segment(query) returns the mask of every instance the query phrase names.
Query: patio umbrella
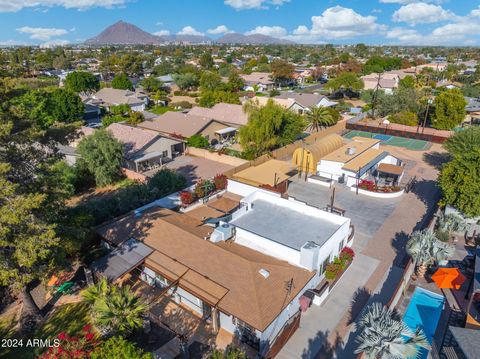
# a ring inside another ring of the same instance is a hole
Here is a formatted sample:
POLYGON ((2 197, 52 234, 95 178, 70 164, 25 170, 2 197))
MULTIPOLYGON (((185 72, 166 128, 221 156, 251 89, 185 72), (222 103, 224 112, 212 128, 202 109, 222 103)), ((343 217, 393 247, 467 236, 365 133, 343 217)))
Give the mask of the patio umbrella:
POLYGON ((432 280, 436 283, 437 287, 442 288, 452 288, 458 290, 466 279, 464 275, 460 272, 458 268, 439 268, 432 276, 432 280))

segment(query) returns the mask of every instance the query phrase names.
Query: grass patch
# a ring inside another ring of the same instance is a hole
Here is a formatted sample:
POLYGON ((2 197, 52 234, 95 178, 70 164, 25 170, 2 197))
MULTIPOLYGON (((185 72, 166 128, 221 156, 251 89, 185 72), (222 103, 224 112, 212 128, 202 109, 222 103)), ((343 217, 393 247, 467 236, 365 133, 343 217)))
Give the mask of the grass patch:
POLYGON ((174 109, 170 108, 171 107, 157 105, 148 110, 149 111, 155 114, 160 115, 161 115, 169 111, 174 111, 174 109))
POLYGON ((65 332, 71 335, 77 335, 81 333, 83 326, 90 324, 90 307, 85 303, 75 303, 73 304, 66 304, 56 309, 56 310, 48 319, 41 328, 40 328, 35 332, 34 336, 38 338, 49 339, 54 339, 61 332, 65 332))

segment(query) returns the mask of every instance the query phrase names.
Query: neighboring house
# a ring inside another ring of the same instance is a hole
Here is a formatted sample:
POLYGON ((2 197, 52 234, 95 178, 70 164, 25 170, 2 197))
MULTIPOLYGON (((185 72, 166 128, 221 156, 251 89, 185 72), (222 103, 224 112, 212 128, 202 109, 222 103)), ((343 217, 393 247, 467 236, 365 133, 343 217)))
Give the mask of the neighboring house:
POLYGON ((156 77, 156 79, 162 82, 164 86, 170 87, 175 84, 173 77, 171 74, 167 74, 169 75, 165 75, 156 77))
POLYGON ((331 101, 326 96, 313 93, 314 94, 305 93, 287 92, 283 92, 279 95, 274 97, 274 99, 293 99, 300 108, 294 108, 298 112, 302 114, 309 111, 310 108, 317 107, 332 107, 338 104, 337 102, 331 101))
POLYGON ((95 130, 93 128, 82 126, 78 131, 77 129, 77 134, 74 139, 70 141, 67 145, 59 145, 57 146, 60 153, 64 155, 64 159, 67 164, 71 165, 75 165, 79 157, 76 149, 80 141, 87 136, 93 134, 95 130))
POLYGON ((243 126, 248 123, 248 115, 244 111, 242 105, 222 103, 218 103, 211 108, 206 108, 197 106, 191 109, 188 113, 190 115, 200 116, 203 117, 210 118, 216 121, 235 127, 243 126))
POLYGON ((293 76, 293 79, 299 84, 303 84, 308 81, 307 80, 313 76, 314 69, 308 68, 296 68, 292 76, 293 76))
POLYGON ((271 73, 252 72, 251 74, 243 74, 239 75, 244 79, 245 85, 244 90, 249 91, 253 91, 264 92, 272 90, 274 87, 274 82, 271 78, 271 73))
POLYGON ((250 101, 261 106, 265 106, 268 102, 270 100, 274 101, 277 104, 281 106, 286 109, 299 113, 303 113, 304 109, 304 107, 296 102, 295 99, 291 98, 278 98, 272 97, 274 98, 259 96, 254 96, 250 101))
POLYGON ((176 139, 160 135, 158 132, 142 128, 132 126, 122 123, 114 123, 106 128, 117 140, 124 144, 125 167, 136 172, 143 172, 161 165, 172 160, 176 156, 183 153, 185 147, 183 142, 176 139))
POLYGON ((142 92, 109 88, 103 88, 94 94, 84 101, 86 104, 90 104, 104 107, 108 109, 111 106, 115 106, 125 104, 129 105, 133 111, 144 111, 149 101, 148 96, 142 92))
POLYGON ((479 124, 480 122, 480 99, 470 98, 466 98, 467 102, 466 110, 467 114, 466 118, 464 122, 467 122, 473 124, 479 124))
POLYGON ((99 118, 101 114, 101 109, 99 106, 91 104, 92 103, 84 103, 84 110, 83 119, 87 121, 92 120, 99 119, 99 118))
POLYGON ((141 122, 137 127, 148 129, 181 140, 185 140, 194 135, 199 134, 205 137, 210 141, 214 139, 218 139, 218 132, 231 127, 207 117, 192 115, 188 113, 169 111, 164 114, 152 119, 141 122))
POLYGON ((323 156, 317 164, 317 175, 325 178, 343 183, 350 187, 356 186, 361 179, 370 179, 382 177, 387 178, 393 183, 399 183, 404 173, 404 168, 401 161, 380 148, 380 140, 370 138, 358 137, 354 137, 348 142, 341 147, 323 156))
POLYGON ((364 90, 384 90, 386 94, 392 94, 394 89, 398 87, 399 82, 400 78, 398 74, 392 73, 385 73, 381 74, 375 73, 370 74, 361 77, 364 83, 364 90))
MULTIPOLYGON (((214 333, 230 333, 232 341, 234 336, 258 350, 261 356, 269 357, 268 352, 275 344, 281 347, 294 331, 288 324, 300 320, 301 312, 307 309, 310 299, 305 295, 307 291, 314 289, 324 281, 327 264, 333 260, 345 246, 351 246, 353 242, 353 232, 349 219, 294 201, 286 200, 275 194, 235 181, 229 181, 227 193, 183 214, 163 208, 154 207, 126 215, 97 228, 97 232, 108 247, 115 248, 110 254, 94 263, 92 267, 97 277, 106 277, 112 282, 121 281, 133 271, 140 272, 141 280, 151 286, 164 289, 161 295, 182 306, 178 310, 189 310, 204 318, 209 318, 214 333)), ((329 294, 328 288, 313 295, 313 304, 320 305, 329 294)))

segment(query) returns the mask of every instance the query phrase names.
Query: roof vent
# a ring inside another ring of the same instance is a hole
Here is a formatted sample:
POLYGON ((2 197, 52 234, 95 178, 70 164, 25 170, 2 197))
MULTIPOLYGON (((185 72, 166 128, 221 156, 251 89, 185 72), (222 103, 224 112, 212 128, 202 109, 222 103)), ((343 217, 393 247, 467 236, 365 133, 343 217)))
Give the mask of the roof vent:
POLYGON ((269 277, 270 273, 268 270, 262 268, 262 269, 259 270, 259 272, 266 280, 269 277))
POLYGON ((356 148, 354 147, 348 147, 346 153, 349 155, 354 155, 356 152, 356 148))

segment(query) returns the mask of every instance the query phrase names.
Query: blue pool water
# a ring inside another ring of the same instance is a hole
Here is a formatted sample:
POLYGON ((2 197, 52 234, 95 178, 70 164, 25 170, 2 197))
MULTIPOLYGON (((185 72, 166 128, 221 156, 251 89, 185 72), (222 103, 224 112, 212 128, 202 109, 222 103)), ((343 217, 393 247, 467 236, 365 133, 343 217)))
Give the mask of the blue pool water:
MULTIPOLYGON (((415 331, 418 327, 422 328, 430 344, 431 344, 444 306, 444 297, 419 287, 417 287, 413 294, 409 305, 403 319, 404 323, 408 326, 410 330, 415 331)), ((428 350, 422 348, 419 358, 427 358, 428 354, 428 350)))

